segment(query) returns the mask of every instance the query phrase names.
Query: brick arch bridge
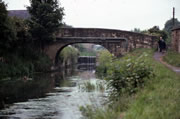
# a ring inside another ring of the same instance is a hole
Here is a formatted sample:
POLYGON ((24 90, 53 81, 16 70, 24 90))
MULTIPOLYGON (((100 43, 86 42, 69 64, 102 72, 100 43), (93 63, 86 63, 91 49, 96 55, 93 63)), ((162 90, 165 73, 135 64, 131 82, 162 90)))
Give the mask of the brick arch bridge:
POLYGON ((132 32, 126 31, 109 29, 89 28, 61 28, 57 34, 56 37, 56 41, 51 42, 49 45, 45 46, 45 52, 50 58, 53 62, 55 65, 57 62, 57 57, 62 49, 68 45, 78 43, 90 43, 102 45, 104 47, 116 56, 120 56, 136 48, 152 48, 156 46, 156 42, 155 41, 156 37, 139 33, 132 32))

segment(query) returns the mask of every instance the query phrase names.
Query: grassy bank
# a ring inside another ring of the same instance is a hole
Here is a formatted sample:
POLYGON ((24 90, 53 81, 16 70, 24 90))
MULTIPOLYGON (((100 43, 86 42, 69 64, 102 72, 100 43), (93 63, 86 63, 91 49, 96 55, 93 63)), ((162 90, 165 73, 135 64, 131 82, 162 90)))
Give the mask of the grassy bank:
POLYGON ((176 51, 168 50, 166 54, 163 58, 164 61, 174 66, 180 67, 180 53, 174 52, 176 51))
POLYGON ((155 77, 150 80, 146 81, 145 86, 142 88, 138 89, 138 90, 135 94, 131 95, 126 95, 128 94, 121 95, 121 96, 118 101, 115 102, 109 106, 104 108, 105 109, 91 108, 85 108, 83 112, 88 118, 89 119, 179 119, 180 117, 180 88, 179 90, 180 84, 180 76, 168 69, 163 65, 153 59, 153 54, 155 53, 151 50, 145 49, 139 49, 127 55, 134 58, 138 58, 143 52, 145 52, 149 55, 144 59, 153 67, 153 70, 155 77), (87 116, 87 115, 91 115, 92 116, 87 116))
POLYGON ((168 69, 163 65, 157 62, 152 58, 153 56, 153 52, 149 50, 145 50, 147 51, 149 55, 148 60, 153 66, 156 77, 146 85, 146 87, 138 93, 137 92, 136 98, 129 106, 128 110, 126 112, 124 119, 150 119, 179 119, 180 117, 180 88, 179 90, 180 84, 180 76, 168 69))

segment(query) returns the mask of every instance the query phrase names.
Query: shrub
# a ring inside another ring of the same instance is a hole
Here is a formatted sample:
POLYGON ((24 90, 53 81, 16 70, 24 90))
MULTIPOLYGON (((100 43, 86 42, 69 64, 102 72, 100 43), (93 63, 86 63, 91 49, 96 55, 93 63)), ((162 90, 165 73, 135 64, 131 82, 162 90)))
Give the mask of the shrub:
POLYGON ((97 76, 101 78, 106 76, 107 72, 108 69, 110 64, 111 64, 113 57, 113 56, 109 51, 105 50, 104 50, 100 52, 99 51, 99 55, 97 59, 98 64, 97 62, 98 65, 96 69, 96 74, 99 75, 97 76))
POLYGON ((124 58, 120 60, 117 60, 113 62, 108 70, 108 74, 106 78, 108 81, 108 86, 110 90, 110 98, 114 99, 118 99, 119 96, 125 93, 131 94, 130 95, 134 93, 140 88, 144 87, 146 80, 150 79, 153 75, 153 71, 150 65, 145 61, 147 55, 145 52, 144 54, 137 58, 132 58, 131 56, 124 58))
POLYGON ((17 54, 13 54, 5 56, 5 61, 3 62, 0 61, 0 79, 6 78, 9 77, 20 77, 25 76, 32 77, 32 74, 35 72, 42 72, 49 71, 51 65, 51 61, 50 60, 46 55, 34 52, 34 55, 38 54, 40 54, 35 57, 26 56, 25 58, 17 54))
POLYGON ((49 56, 43 55, 45 54, 40 54, 37 61, 33 61, 34 67, 36 72, 44 72, 49 71, 50 67, 52 63, 48 57, 49 56))
POLYGON ((3 78, 9 77, 13 77, 24 76, 24 75, 29 76, 33 73, 34 69, 33 67, 34 67, 32 63, 31 62, 27 62, 23 60, 23 59, 15 55, 9 55, 11 56, 6 56, 5 60, 6 58, 6 61, 4 62, 0 62, 0 70, 1 68, 0 75, 0 79, 3 78))

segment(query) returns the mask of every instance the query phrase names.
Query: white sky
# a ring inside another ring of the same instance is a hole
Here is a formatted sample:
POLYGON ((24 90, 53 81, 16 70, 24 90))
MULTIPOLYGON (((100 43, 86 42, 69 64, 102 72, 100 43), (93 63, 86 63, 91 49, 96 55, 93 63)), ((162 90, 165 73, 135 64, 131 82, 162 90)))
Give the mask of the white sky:
MULTIPOLYGON (((176 9, 176 17, 180 22, 180 0, 59 0, 61 4, 65 9, 65 14, 64 21, 65 23, 74 26, 72 27, 77 27, 104 28, 116 29, 127 30, 131 30, 135 28, 139 28, 142 30, 150 28, 156 25, 160 26, 161 30, 163 28, 166 21, 172 17, 172 8, 175 7, 176 9)), ((25 9, 25 6, 29 5, 29 0, 2 0, 9 4, 8 5, 8 9, 10 10, 25 9)))

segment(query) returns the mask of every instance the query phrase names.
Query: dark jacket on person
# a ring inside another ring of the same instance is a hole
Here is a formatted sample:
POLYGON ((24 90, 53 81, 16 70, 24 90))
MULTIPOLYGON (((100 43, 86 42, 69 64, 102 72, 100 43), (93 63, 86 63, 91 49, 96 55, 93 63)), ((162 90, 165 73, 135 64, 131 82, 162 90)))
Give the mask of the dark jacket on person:
POLYGON ((166 44, 164 40, 159 40, 158 43, 160 49, 166 49, 166 44))

